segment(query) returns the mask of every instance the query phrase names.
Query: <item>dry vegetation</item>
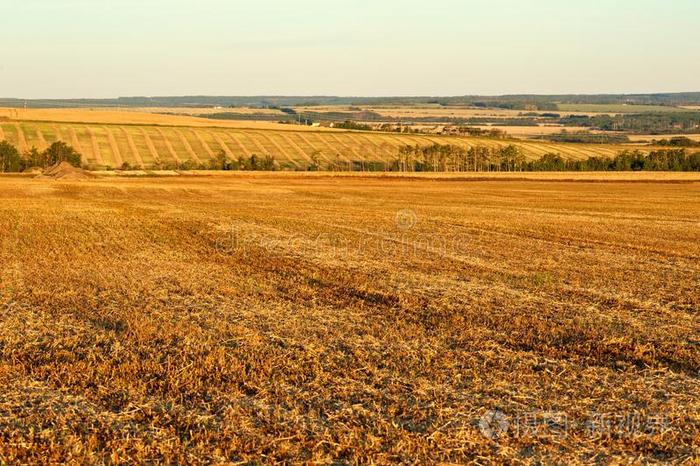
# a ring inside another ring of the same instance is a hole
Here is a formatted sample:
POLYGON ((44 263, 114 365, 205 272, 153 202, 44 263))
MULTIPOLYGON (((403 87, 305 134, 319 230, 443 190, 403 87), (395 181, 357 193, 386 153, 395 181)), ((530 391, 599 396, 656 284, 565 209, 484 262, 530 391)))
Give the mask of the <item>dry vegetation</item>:
MULTIPOLYGON (((446 106, 436 105, 371 106, 361 106, 361 109, 374 112, 387 117, 396 118, 409 118, 414 117, 423 118, 427 117, 448 118, 516 118, 529 111, 492 108, 482 108, 463 106, 446 106)), ((356 111, 358 107, 343 105, 335 106, 298 106, 294 107, 297 111, 304 112, 347 112, 356 111)), ((606 112, 572 111, 561 111, 557 110, 553 112, 563 115, 581 115, 610 114, 606 112)))
POLYGON ((90 109, 86 110, 66 109, 5 109, 11 120, 0 120, 0 136, 24 151, 34 147, 41 150, 56 140, 62 140, 72 145, 83 154, 83 160, 91 169, 120 168, 125 161, 134 168, 152 168, 159 162, 163 165, 174 165, 188 160, 197 163, 205 163, 222 150, 229 157, 249 157, 253 154, 272 156, 282 165, 292 169, 302 167, 316 154, 323 167, 358 162, 382 162, 390 166, 401 146, 411 145, 453 144, 464 147, 517 145, 528 159, 535 160, 547 153, 559 153, 566 159, 585 159, 593 155, 611 157, 622 150, 638 147, 646 150, 645 146, 565 144, 528 141, 426 135, 407 135, 386 133, 341 131, 261 122, 221 122, 185 116, 152 114, 147 113, 90 109))
POLYGON ((67 182, 0 177, 0 463, 220 463, 224 462, 393 463, 527 463, 690 462, 700 454, 700 224, 700 183, 680 182, 457 181, 426 179, 252 175, 161 179, 107 179, 67 182), (504 424, 488 422, 493 409, 503 413, 509 429, 490 439, 504 424), (627 428, 619 419, 642 421, 627 428))
MULTIPOLYGON (((226 128, 248 128, 274 130, 282 130, 289 129, 289 126, 274 122, 260 121, 251 121, 213 120, 189 115, 183 110, 178 114, 168 114, 162 112, 166 109, 156 107, 151 109, 127 108, 122 109, 106 108, 83 108, 35 109, 0 108, 0 120, 7 119, 31 122, 48 122, 105 124, 116 125, 158 125, 196 127, 205 127, 214 126, 226 128)), ((311 130, 311 128, 300 126, 294 129, 300 131, 311 130)), ((314 127, 314 131, 323 130, 314 127)))

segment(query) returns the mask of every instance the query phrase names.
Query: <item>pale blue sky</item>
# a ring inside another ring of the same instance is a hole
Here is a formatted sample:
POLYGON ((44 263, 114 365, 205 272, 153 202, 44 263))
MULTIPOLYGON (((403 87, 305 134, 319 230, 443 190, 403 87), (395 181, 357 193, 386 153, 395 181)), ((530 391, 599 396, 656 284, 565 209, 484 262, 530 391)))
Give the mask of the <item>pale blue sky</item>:
POLYGON ((0 0, 0 96, 29 98, 110 97, 133 95, 283 95, 460 95, 469 94, 700 91, 700 1, 696 0, 352 0, 341 2, 329 0, 196 0, 0 0))

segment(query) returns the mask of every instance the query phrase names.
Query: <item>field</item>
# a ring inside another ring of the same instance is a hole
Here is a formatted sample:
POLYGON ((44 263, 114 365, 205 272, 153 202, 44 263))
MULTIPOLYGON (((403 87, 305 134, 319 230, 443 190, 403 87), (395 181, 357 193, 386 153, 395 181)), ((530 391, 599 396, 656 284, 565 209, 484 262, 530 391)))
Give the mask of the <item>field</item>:
POLYGON ((662 135, 629 135, 630 141, 635 142, 649 142, 653 140, 670 139, 676 137, 682 137, 697 141, 700 141, 700 134, 666 134, 662 135))
POLYGON ((689 174, 576 174, 597 182, 566 181, 563 174, 530 174, 530 179, 431 177, 300 176, 293 174, 156 178, 100 178, 79 183, 0 176, 0 463, 330 463, 539 463, 580 464, 689 462, 700 454, 700 182, 689 174))
POLYGON ((257 155, 272 155, 285 169, 304 169, 316 155, 323 166, 356 167, 368 162, 379 162, 388 165, 394 160, 400 148, 409 145, 453 144, 464 147, 479 145, 494 147, 516 144, 528 159, 537 159, 547 153, 559 153, 567 159, 584 159, 594 155, 612 157, 622 150, 636 148, 632 146, 564 144, 514 140, 508 141, 476 138, 429 135, 408 135, 372 132, 354 132, 257 122, 218 122, 195 117, 106 110, 47 109, 41 110, 4 109, 6 120, 0 120, 0 140, 5 139, 14 144, 22 151, 35 147, 40 150, 57 140, 62 140, 75 147, 83 156, 83 160, 93 169, 118 168, 125 162, 136 168, 152 168, 159 165, 172 165, 187 161, 204 164, 221 151, 230 157, 257 155))
MULTIPOLYGON (((493 108, 484 108, 464 106, 444 106, 436 105, 425 105, 369 106, 361 106, 362 110, 370 111, 391 118, 426 118, 430 117, 443 118, 517 118, 531 111, 493 108)), ((293 107, 299 112, 348 112, 357 111, 357 107, 342 105, 330 105, 326 106, 299 106, 293 107)), ((600 113, 595 109, 588 111, 574 111, 556 112, 565 115, 594 115, 600 113)), ((552 113, 546 111, 536 113, 552 113)))
POLYGON ((602 113, 607 114, 639 113, 656 112, 675 112, 684 111, 684 107, 680 107, 657 105, 637 105, 615 104, 558 104, 559 110, 566 112, 602 113))

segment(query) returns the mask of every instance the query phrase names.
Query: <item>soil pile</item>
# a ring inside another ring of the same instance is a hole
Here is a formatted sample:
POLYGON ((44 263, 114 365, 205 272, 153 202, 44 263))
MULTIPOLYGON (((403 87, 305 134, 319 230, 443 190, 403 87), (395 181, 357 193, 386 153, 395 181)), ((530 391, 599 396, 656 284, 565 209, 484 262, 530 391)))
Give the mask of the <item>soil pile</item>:
POLYGON ((47 169, 43 174, 38 177, 43 178, 49 178, 59 180, 77 180, 94 178, 94 175, 87 171, 73 166, 69 162, 62 161, 47 169))

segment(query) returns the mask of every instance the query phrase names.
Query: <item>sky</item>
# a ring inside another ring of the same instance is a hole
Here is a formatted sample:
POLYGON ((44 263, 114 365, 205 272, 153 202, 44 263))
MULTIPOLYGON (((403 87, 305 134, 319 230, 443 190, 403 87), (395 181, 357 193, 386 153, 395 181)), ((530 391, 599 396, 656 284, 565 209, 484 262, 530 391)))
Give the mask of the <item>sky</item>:
POLYGON ((632 93, 700 91, 700 0, 353 0, 347 1, 313 0, 0 0, 0 97, 37 98, 105 98, 123 96, 208 95, 339 95, 343 96, 490 95, 521 93, 632 93))

